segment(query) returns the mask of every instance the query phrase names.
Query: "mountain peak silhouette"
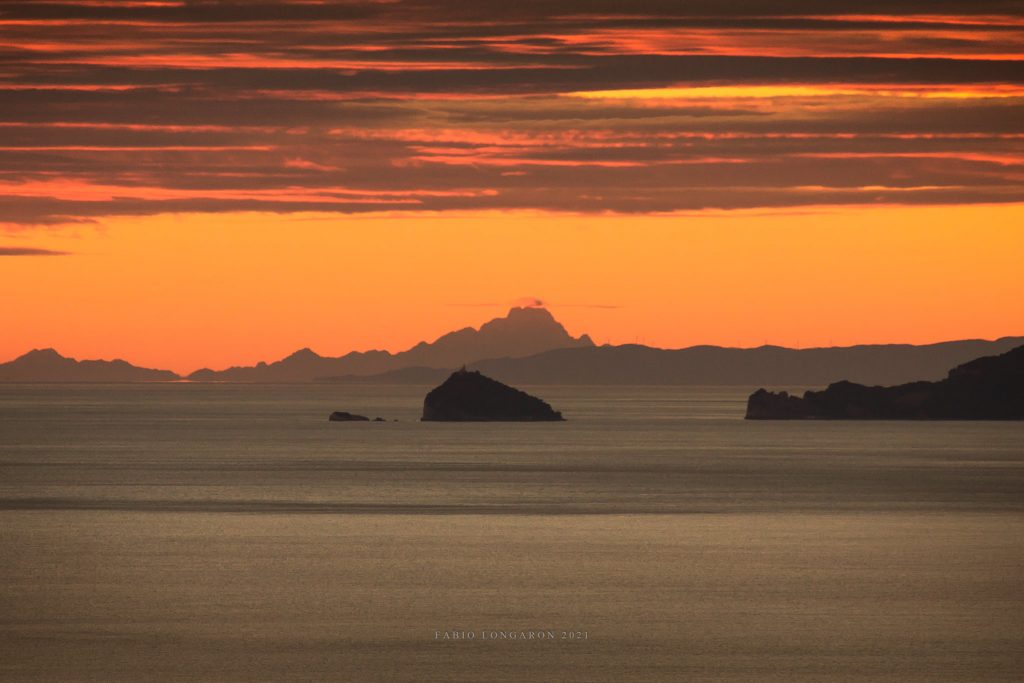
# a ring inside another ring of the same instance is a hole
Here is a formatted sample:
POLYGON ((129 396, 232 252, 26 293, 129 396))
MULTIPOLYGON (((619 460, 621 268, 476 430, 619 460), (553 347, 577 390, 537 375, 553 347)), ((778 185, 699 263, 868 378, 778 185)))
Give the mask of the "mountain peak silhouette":
POLYGON ((24 354, 15 360, 31 360, 35 361, 64 359, 64 357, 51 347, 39 349, 34 349, 24 354))
POLYGON ((247 367, 238 367, 220 371, 201 370, 194 373, 188 378, 199 381, 225 381, 276 382, 309 381, 321 378, 351 375, 367 375, 414 367, 441 368, 449 369, 491 358, 520 358, 556 349, 594 346, 589 336, 572 337, 547 309, 539 307, 512 307, 505 316, 485 322, 478 328, 468 327, 445 334, 431 342, 424 341, 405 351, 393 354, 383 351, 354 352, 335 358, 321 356, 305 347, 276 362, 247 367))
MULTIPOLYGON (((522 307, 517 306, 510 308, 504 319, 523 319, 544 320, 556 322, 554 316, 546 308, 539 306, 534 306, 522 307)), ((498 318, 489 322, 503 320, 502 318, 498 318)))
POLYGON ((556 332, 570 337, 564 328, 547 309, 539 307, 512 307, 504 318, 495 318, 481 325, 478 331, 482 332, 528 328, 548 332, 556 332))
POLYGON ((283 360, 302 361, 322 358, 321 356, 307 347, 305 347, 292 353, 283 360))
POLYGON ((572 337, 547 309, 540 307, 512 307, 505 317, 492 319, 476 329, 469 327, 443 335, 432 343, 423 342, 397 356, 403 357, 406 366, 418 366, 451 368, 489 358, 519 358, 554 349, 592 346, 593 342, 585 335, 579 338, 572 337))

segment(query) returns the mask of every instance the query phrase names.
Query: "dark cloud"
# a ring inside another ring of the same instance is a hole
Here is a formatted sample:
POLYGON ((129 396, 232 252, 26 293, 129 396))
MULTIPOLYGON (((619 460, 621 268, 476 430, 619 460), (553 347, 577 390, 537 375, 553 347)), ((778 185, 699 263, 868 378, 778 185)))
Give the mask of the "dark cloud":
POLYGON ((0 257, 9 256, 54 256, 67 255, 69 252, 51 250, 42 248, 24 247, 12 247, 0 246, 0 257))
POLYGON ((625 6, 617 0, 527 1, 502 5, 458 0, 403 2, 194 2, 164 5, 99 2, 0 2, 0 64, 0 222, 12 225, 93 221, 105 216, 187 211, 323 211, 346 212, 475 209, 525 209, 632 212, 820 204, 1001 202, 1024 201, 1024 24, 1018 2, 751 0, 642 0, 625 6), (731 86, 736 92, 662 100, 581 98, 574 92, 731 86), (790 87, 788 96, 771 98, 743 88, 790 87))
POLYGON ((1016 0, 904 0, 897 4, 887 0, 831 0, 827 4, 817 0, 735 0, 725 3, 720 0, 634 0, 626 6, 619 0, 574 0, 552 3, 547 0, 521 0, 515 3, 482 3, 477 0, 404 0, 400 3, 345 0, 317 3, 281 0, 249 0, 243 1, 195 0, 181 4, 149 5, 142 3, 39 2, 35 0, 12 0, 0 4, 0 17, 15 19, 85 19, 98 21, 249 22, 325 21, 375 18, 393 21, 416 19, 456 21, 473 19, 518 21, 542 18, 548 19, 571 16, 648 16, 660 18, 696 17, 732 17, 736 18, 823 15, 878 14, 903 16, 924 15, 1019 15, 1020 7, 1016 0))

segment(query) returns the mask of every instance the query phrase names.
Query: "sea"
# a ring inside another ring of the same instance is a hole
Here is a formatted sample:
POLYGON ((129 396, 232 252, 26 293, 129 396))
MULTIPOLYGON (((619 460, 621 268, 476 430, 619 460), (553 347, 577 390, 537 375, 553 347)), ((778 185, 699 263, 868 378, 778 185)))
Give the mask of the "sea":
POLYGON ((359 385, 248 385, 171 383, 140 385, 0 385, 0 681, 1019 681, 1024 679, 1024 422, 753 422, 742 419, 749 387, 524 387, 564 413, 566 423, 423 423, 418 420, 426 387, 359 385), (333 423, 326 419, 335 409, 385 418, 385 422, 333 423))

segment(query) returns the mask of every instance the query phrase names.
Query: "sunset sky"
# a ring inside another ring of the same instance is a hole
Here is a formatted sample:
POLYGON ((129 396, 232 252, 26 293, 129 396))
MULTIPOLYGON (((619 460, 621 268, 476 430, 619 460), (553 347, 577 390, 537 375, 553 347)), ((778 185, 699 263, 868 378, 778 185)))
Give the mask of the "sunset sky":
POLYGON ((371 348, 402 349, 455 328, 479 324, 527 297, 541 299, 573 334, 589 333, 600 343, 817 346, 1024 335, 1024 14, 1020 0, 751 0, 377 1, 340 2, 0 1, 0 361, 49 345, 77 358, 114 358, 180 371, 274 360, 306 345, 327 356, 371 348))

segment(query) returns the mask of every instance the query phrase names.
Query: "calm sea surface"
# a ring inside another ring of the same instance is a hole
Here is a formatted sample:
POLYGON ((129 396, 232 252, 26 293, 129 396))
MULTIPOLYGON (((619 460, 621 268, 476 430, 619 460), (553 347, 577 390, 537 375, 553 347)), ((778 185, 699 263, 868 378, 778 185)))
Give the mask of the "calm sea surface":
POLYGON ((434 424, 417 422, 425 387, 169 385, 0 385, 0 681, 26 680, 651 681, 730 680, 1018 681, 1024 678, 1024 423, 746 422, 742 420, 746 390, 733 388, 536 388, 569 422, 558 424, 434 424), (333 409, 386 417, 387 423, 328 423, 333 409))

